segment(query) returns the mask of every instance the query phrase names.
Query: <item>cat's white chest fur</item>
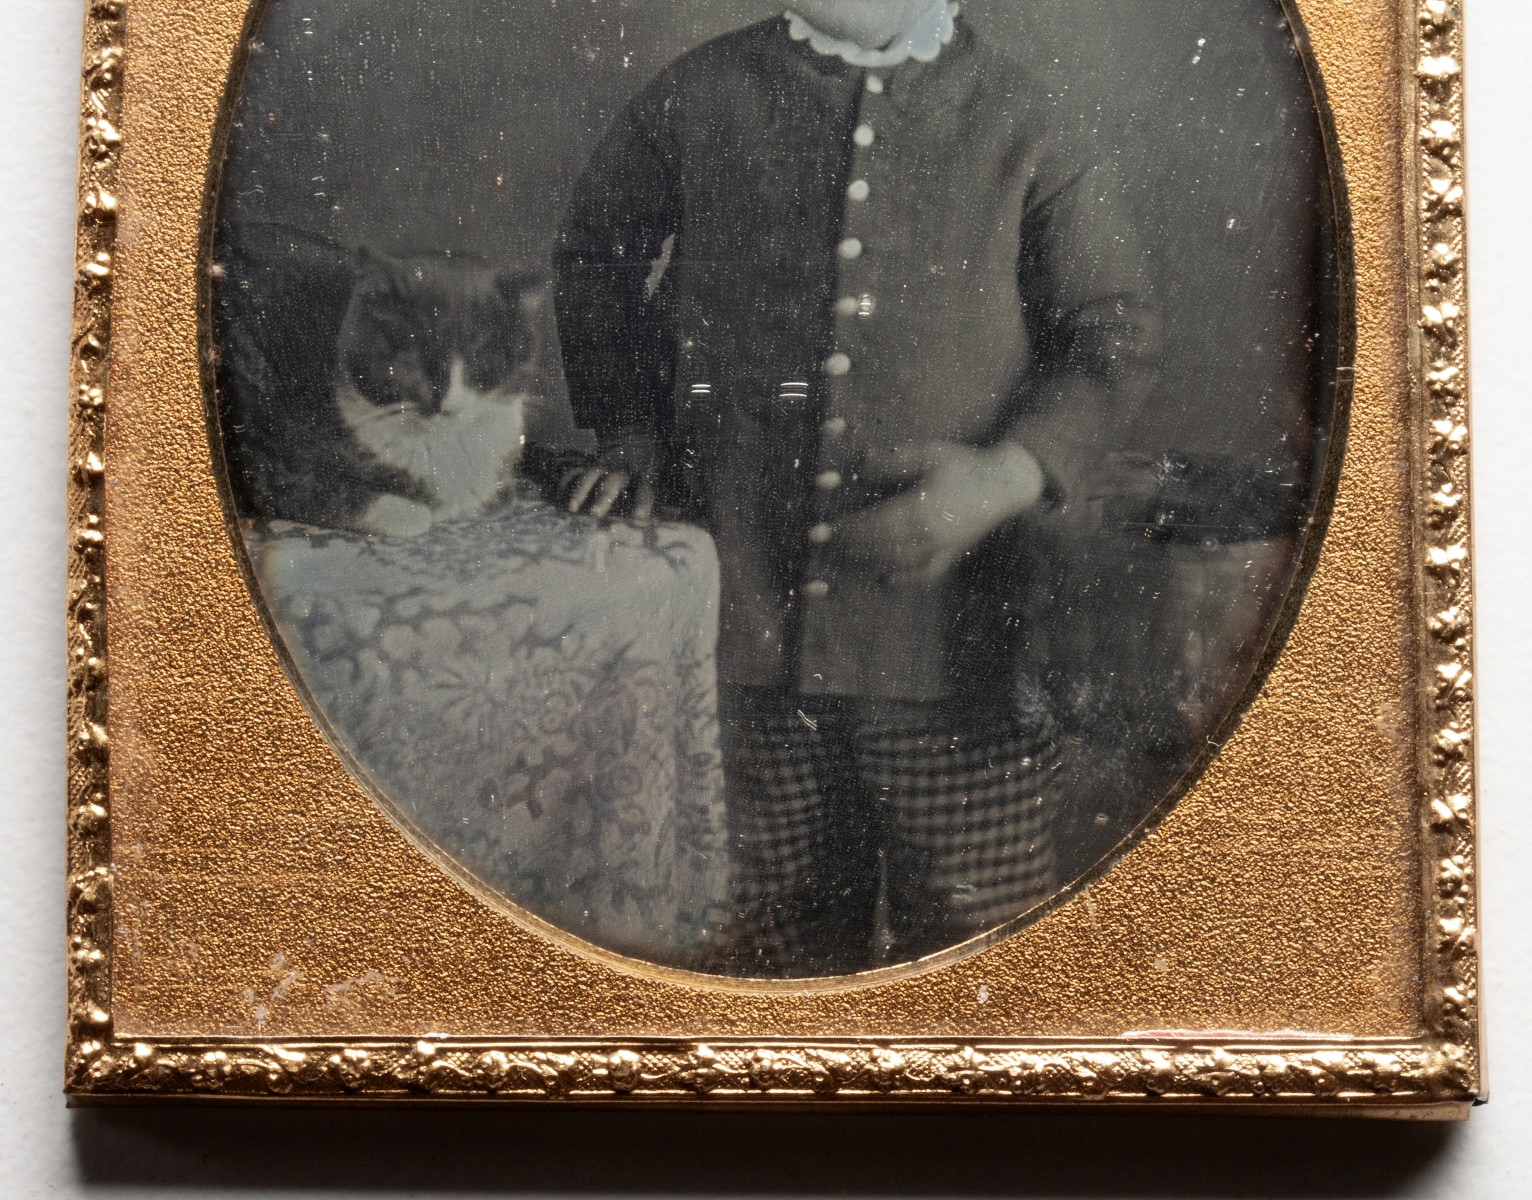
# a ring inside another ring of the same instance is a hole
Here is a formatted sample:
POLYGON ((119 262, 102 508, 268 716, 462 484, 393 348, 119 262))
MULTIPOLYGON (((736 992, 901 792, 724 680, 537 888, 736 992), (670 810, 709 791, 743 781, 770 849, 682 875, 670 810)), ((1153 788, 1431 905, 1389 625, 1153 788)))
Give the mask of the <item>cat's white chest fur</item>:
POLYGON ((382 463, 403 472, 432 499, 425 507, 401 497, 379 497, 365 521, 380 533, 407 535, 423 531, 432 521, 475 515, 497 497, 508 480, 525 442, 525 394, 474 389, 467 381, 464 361, 454 356, 449 386, 438 412, 426 413, 414 408, 382 407, 370 403, 351 384, 341 384, 338 397, 341 415, 362 446, 382 463))

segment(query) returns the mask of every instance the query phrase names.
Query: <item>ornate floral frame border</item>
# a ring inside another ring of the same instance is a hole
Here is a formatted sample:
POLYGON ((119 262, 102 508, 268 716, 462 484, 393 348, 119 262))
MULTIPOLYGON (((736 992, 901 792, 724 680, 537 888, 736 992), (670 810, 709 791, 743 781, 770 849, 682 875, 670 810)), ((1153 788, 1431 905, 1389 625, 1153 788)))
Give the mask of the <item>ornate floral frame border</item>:
POLYGON ((1417 554, 1426 630, 1421 778, 1426 805, 1427 1037, 1393 1042, 1196 1040, 1147 1043, 1027 1044, 938 1041, 661 1041, 497 1042, 468 1039, 279 1041, 168 1039, 151 1043, 115 1037, 112 1016, 112 895, 103 547, 104 430, 121 130, 123 25, 130 0, 87 0, 79 155, 77 269, 72 350, 68 488, 68 1040, 65 1087, 76 1098, 98 1100, 144 1095, 401 1099, 612 1100, 675 1102, 686 1098, 793 1103, 828 1097, 867 1101, 956 1099, 1044 1103, 1084 1099, 1164 1107, 1216 1098, 1219 1108, 1459 1117, 1480 1097, 1471 596, 1469 540, 1461 5, 1451 0, 1402 0, 1415 17, 1414 129, 1418 273, 1410 280, 1417 319, 1417 554))

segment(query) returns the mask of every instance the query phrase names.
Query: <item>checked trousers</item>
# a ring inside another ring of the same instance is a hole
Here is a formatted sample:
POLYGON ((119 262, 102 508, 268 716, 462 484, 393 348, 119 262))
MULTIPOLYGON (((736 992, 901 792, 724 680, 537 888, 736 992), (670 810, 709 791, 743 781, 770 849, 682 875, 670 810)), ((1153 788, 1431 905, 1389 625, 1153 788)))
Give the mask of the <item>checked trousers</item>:
POLYGON ((731 688, 724 698, 724 734, 730 832, 735 872, 734 904, 725 970, 741 975, 803 977, 851 973, 924 957, 992 929, 1050 897, 1055 887, 1050 827, 1056 805, 1058 738, 1049 719, 1012 713, 951 712, 935 705, 877 704, 852 698, 810 698, 762 689, 731 688))

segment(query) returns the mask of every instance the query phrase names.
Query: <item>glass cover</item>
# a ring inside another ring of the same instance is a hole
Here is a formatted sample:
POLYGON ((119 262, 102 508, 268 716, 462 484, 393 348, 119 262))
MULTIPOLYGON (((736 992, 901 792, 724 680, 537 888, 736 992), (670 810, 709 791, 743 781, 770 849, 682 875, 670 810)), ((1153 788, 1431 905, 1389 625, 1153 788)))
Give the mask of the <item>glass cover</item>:
POLYGON ((661 966, 754 980, 852 975, 983 944, 1090 880, 1183 792, 1229 730, 1279 644, 1317 542, 1340 443, 1350 331, 1343 232, 1300 34, 1278 0, 800 0, 793 10, 745 0, 272 0, 252 23, 212 213, 213 438, 252 586, 314 718, 381 805, 459 878, 593 947, 661 966))

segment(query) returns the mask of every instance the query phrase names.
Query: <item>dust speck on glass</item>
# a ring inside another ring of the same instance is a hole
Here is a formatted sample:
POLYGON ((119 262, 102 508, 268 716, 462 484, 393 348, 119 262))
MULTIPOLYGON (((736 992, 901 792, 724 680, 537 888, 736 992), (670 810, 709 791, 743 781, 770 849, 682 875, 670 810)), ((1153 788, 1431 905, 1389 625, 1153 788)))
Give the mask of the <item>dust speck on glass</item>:
POLYGON ((1282 631, 1320 525, 1341 426, 1347 327, 1342 234, 1300 38, 1278 0, 798 0, 790 10, 749 0, 271 0, 254 28, 231 101, 211 252, 215 440, 249 574, 317 722, 382 805, 454 872, 593 947, 664 966, 744 979, 851 975, 977 944, 1097 873, 1178 794, 1234 719, 1282 631))

